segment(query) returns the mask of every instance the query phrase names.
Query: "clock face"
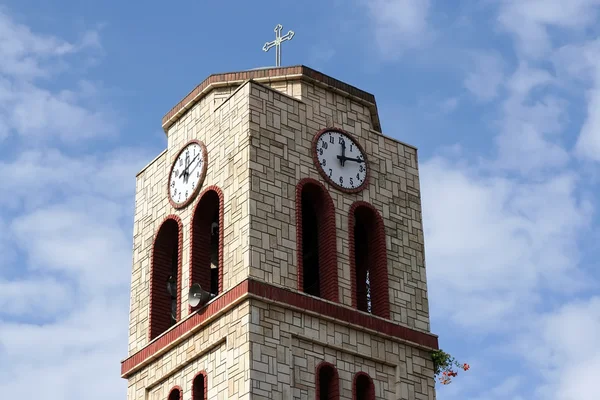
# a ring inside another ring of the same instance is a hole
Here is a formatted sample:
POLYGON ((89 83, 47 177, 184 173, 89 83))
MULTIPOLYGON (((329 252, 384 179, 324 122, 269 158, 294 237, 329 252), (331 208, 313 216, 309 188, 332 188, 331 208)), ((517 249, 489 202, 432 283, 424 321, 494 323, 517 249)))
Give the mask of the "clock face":
POLYGON ((207 162, 207 153, 206 148, 202 142, 194 140, 184 146, 175 159, 170 172, 168 188, 169 198, 173 206, 177 208, 182 208, 191 202, 198 192, 202 184, 206 174, 207 162))
POLYGON ((328 182, 341 189, 347 192, 357 192, 363 189, 366 183, 368 176, 368 166, 365 154, 361 146, 348 134, 336 129, 328 129, 317 133, 313 142, 313 153, 315 162, 321 174, 328 182))

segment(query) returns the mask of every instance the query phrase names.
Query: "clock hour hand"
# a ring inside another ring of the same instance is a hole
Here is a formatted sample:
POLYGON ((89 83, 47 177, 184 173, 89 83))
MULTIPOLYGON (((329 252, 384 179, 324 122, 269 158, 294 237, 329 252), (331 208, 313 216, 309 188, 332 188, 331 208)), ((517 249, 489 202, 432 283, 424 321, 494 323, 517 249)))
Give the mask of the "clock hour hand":
POLYGON ((342 154, 337 156, 337 157, 340 161, 341 166, 343 167, 345 162, 348 158, 345 155, 346 146, 344 141, 341 142, 342 150, 342 154))
POLYGON ((182 172, 180 176, 185 176, 186 178, 189 174, 187 170, 188 170, 191 165, 195 160, 198 156, 197 154, 188 164, 187 159, 186 160, 186 166, 182 172))

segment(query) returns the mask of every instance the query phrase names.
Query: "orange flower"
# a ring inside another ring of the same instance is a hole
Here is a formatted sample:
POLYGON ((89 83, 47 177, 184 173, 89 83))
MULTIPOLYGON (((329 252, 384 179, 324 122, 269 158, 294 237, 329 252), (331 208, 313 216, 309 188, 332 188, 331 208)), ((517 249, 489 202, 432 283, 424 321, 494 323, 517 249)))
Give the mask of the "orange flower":
POLYGON ((469 364, 465 363, 463 366, 464 371, 466 371, 470 369, 470 368, 469 364))

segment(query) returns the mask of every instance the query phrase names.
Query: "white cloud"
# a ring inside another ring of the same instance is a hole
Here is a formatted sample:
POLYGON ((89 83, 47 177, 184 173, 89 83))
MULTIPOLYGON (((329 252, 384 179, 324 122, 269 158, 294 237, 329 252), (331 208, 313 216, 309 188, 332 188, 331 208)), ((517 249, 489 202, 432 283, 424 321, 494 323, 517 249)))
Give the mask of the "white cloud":
POLYGON ((592 207, 576 197, 576 178, 571 174, 563 174, 538 183, 529 182, 525 183, 483 173, 481 167, 471 165, 458 166, 447 160, 436 158, 425 162, 421 165, 423 201, 430 295, 436 313, 433 318, 441 318, 443 314, 461 325, 486 332, 497 330, 497 321, 509 319, 517 321, 529 310, 537 305, 539 290, 544 288, 559 292, 576 290, 585 284, 582 273, 578 269, 579 251, 576 240, 579 234, 588 227, 592 207), (452 296, 452 302, 443 301, 452 296))
POLYGON ((135 175, 151 157, 148 153, 132 148, 125 148, 108 151, 103 154, 99 154, 72 156, 53 148, 43 150, 32 150, 19 153, 15 159, 0 162, 0 191, 11 194, 0 198, 0 204, 13 209, 23 205, 27 208, 35 207, 65 196, 78 196, 84 194, 94 194, 107 199, 118 200, 132 196, 135 189, 135 175))
POLYGON ((0 53, 2 60, 0 64, 0 75, 7 75, 25 79, 30 79, 38 77, 45 77, 57 68, 61 69, 61 58, 85 49, 101 47, 97 31, 88 31, 84 33, 79 43, 71 43, 51 35, 42 35, 32 32, 30 28, 14 21, 4 10, 0 8, 0 53))
POLYGON ((126 382, 119 377, 119 361, 126 352, 126 334, 128 310, 124 306, 128 299, 123 296, 111 298, 102 298, 90 291, 89 296, 95 300, 72 298, 76 305, 75 311, 60 318, 58 322, 39 326, 34 324, 18 323, 0 323, 0 357, 3 361, 0 370, 0 389, 6 398, 15 397, 31 384, 31 378, 35 379, 36 387, 43 387, 45 399, 64 399, 74 397, 90 399, 124 398, 126 382))
POLYGON ((545 70, 530 67, 525 63, 521 63, 505 84, 508 91, 508 96, 503 102, 500 124, 500 133, 495 139, 498 146, 499 157, 496 165, 529 174, 548 169, 562 167, 569 161, 569 152, 562 146, 561 137, 566 120, 566 102, 559 97, 543 92, 554 83, 553 77, 545 70), (534 91, 539 93, 533 96, 534 91))
POLYGON ((130 272, 122 267, 131 263, 131 256, 130 238, 119 222, 131 213, 123 211, 123 204, 100 200, 95 197, 81 197, 72 197, 63 204, 38 209, 30 213, 14 219, 12 232, 19 246, 27 255, 30 269, 34 271, 50 271, 70 274, 77 278, 80 286, 95 286, 99 289, 128 284, 130 272))
MULTIPOLYGON (((498 20, 503 28, 514 35, 522 67, 527 59, 547 60, 552 62, 561 79, 557 81, 546 71, 533 71, 529 68, 517 79, 513 78, 513 94, 519 87, 521 92, 528 93, 534 86, 551 84, 570 91, 578 90, 570 84, 579 81, 590 88, 586 91, 587 109, 587 117, 581 129, 575 148, 575 154, 584 159, 600 161, 600 117, 598 109, 600 105, 600 53, 597 40, 587 40, 584 34, 587 29, 597 23, 599 0, 579 0, 566 3, 559 0, 534 0, 526 2, 511 0, 501 2, 498 20)), ((522 153, 537 154, 522 168, 531 169, 539 167, 544 163, 555 166, 563 166, 568 159, 567 151, 556 143, 548 140, 537 124, 550 125, 538 118, 535 124, 511 124, 506 128, 512 133, 500 139, 506 141, 502 146, 506 148, 505 154, 514 154, 512 163, 517 164, 519 159, 526 160, 522 153), (521 151, 513 151, 519 147, 521 151)), ((550 104, 546 103, 544 112, 550 121, 556 122, 559 127, 563 125, 555 118, 563 114, 562 105, 552 98, 550 104)), ((532 108, 519 106, 517 101, 516 107, 530 112, 532 108)))
MULTIPOLYGON (((588 91, 587 117, 583 125, 575 148, 577 155, 585 159, 589 159, 598 162, 600 161, 600 87, 596 87, 588 91)), ((598 80, 596 84, 600 84, 600 80, 598 80)))
POLYGON ((527 332, 516 340, 516 351, 527 360, 530 365, 541 373, 544 378, 545 382, 537 391, 537 398, 542 399, 569 400, 573 399, 588 400, 594 400, 598 398, 596 384, 597 378, 600 373, 600 352, 596 351, 598 338, 600 334, 600 297, 592 297, 586 300, 576 300, 565 304, 555 310, 541 315, 534 320, 527 332))
MULTIPOLYGON (((465 362, 464 357, 472 357, 473 370, 460 376, 451 388, 440 388, 437 395, 446 399, 587 400, 598 399, 595 378, 600 372, 600 361, 594 340, 600 333, 600 301, 597 297, 598 273, 588 260, 595 259, 595 249, 583 248, 584 241, 597 234, 594 189, 586 179, 590 173, 575 162, 573 156, 600 162, 600 40, 596 39, 600 0, 499 0, 469 9, 476 15, 458 15, 454 21, 473 21, 476 37, 464 35, 456 26, 435 26, 435 44, 426 47, 428 67, 446 75, 457 64, 465 73, 459 83, 481 102, 483 129, 470 132, 449 148, 433 149, 439 155, 429 159, 421 157, 421 180, 431 317, 443 347, 465 362), (444 336, 457 340, 450 344, 463 349, 455 355, 444 336), (495 133, 488 144, 481 135, 487 131, 495 133), (446 61, 450 51, 458 61, 454 64, 446 61), (580 125, 582 110, 586 120, 580 125)), ((418 4, 416 16, 406 25, 397 12, 372 2, 370 18, 383 53, 397 54, 412 45, 425 49, 420 38, 407 45, 412 33, 426 32, 425 39, 432 39, 433 23, 453 15, 441 4, 433 11, 422 3, 394 2, 394 7, 418 4)), ((431 92, 459 90, 448 81, 429 86, 424 77, 421 85, 431 92)), ((473 119, 481 117, 473 110, 473 119)))
POLYGON ((430 0, 366 0, 361 3, 368 8, 370 17, 371 17, 377 43, 380 50, 385 57, 394 58, 404 50, 406 49, 418 47, 430 40, 432 33, 428 24, 428 19, 430 7, 430 0))
POLYGON ((600 3, 600 0, 575 0, 567 2, 560 0, 530 0, 526 1, 516 0, 503 0, 499 11, 498 20, 502 28, 514 35, 516 42, 516 47, 522 55, 529 57, 536 58, 547 55, 553 49, 552 36, 552 29, 563 29, 565 34, 583 30, 587 27, 595 23, 598 13, 597 7, 600 3))
POLYGON ((131 228, 135 174, 150 157, 137 148, 112 149, 108 146, 90 146, 90 140, 114 137, 118 132, 115 116, 102 104, 102 89, 95 84, 71 73, 85 62, 88 51, 101 48, 97 31, 84 32, 79 40, 72 42, 50 35, 39 34, 16 22, 5 11, 0 11, 0 138, 4 157, 0 165, 0 252, 0 391, 5 398, 17 397, 35 380, 47 399, 54 400, 76 397, 89 399, 124 398, 126 382, 119 377, 119 361, 127 353, 127 329, 131 256, 131 228), (78 152, 65 150, 65 145, 78 145, 78 152), (52 78, 52 88, 44 86, 52 78))
POLYGON ((116 127, 111 115, 101 109, 87 108, 77 94, 70 91, 54 93, 27 83, 18 83, 13 85, 12 101, 0 105, 0 112, 13 130, 31 143, 42 142, 47 143, 57 137, 67 143, 80 142, 98 136, 110 138, 116 134, 116 127))
POLYGON ((508 79, 507 86, 513 96, 517 96, 522 99, 528 96, 532 90, 537 88, 550 85, 553 81, 553 79, 549 72, 545 70, 531 67, 525 62, 521 62, 518 66, 513 75, 508 79))
POLYGON ((480 101, 489 101, 494 99, 498 95, 498 91, 504 79, 504 63, 500 53, 489 51, 480 51, 472 53, 472 67, 468 73, 464 83, 465 87, 480 101))
POLYGON ((88 88, 80 86, 77 90, 63 90, 55 93, 39 85, 40 78, 54 78, 57 74, 69 70, 70 66, 68 56, 81 55, 81 51, 100 48, 98 34, 94 31, 84 32, 79 43, 71 43, 53 36, 36 34, 26 26, 16 23, 4 12, 0 9, 0 98, 0 140, 12 134, 22 136, 29 141, 29 146, 45 145, 57 137, 68 143, 86 140, 92 137, 112 136, 116 134, 116 125, 113 114, 100 102, 86 103, 86 95, 89 91, 90 82, 85 83, 88 88))
POLYGON ((50 278, 43 279, 35 278, 23 280, 0 281, 0 315, 17 316, 21 318, 28 317, 38 318, 49 314, 53 315, 65 309, 74 306, 68 302, 72 294, 72 289, 54 279, 50 278))
POLYGON ((566 45, 557 50, 552 58, 553 64, 564 81, 564 86, 573 87, 572 91, 584 93, 583 100, 587 102, 587 115, 579 133, 575 148, 575 154, 584 160, 600 161, 600 40, 596 39, 583 43, 572 44, 566 45))

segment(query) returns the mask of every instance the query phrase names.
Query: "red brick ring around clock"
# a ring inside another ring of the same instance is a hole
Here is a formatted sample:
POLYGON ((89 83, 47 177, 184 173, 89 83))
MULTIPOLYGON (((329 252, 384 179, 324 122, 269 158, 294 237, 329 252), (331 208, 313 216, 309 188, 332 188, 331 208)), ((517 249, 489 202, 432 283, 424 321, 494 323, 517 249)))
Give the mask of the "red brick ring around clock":
POLYGON ((339 128, 330 127, 319 130, 314 136, 311 147, 311 152, 315 166, 324 180, 341 192, 352 194, 357 193, 363 190, 368 186, 370 175, 370 170, 367 155, 364 149, 353 135, 339 128), (366 170, 364 181, 358 187, 352 188, 346 188, 333 181, 325 172, 321 166, 319 159, 319 153, 318 155, 317 145, 322 135, 328 132, 335 132, 347 136, 360 151, 364 157, 364 162, 366 170))

